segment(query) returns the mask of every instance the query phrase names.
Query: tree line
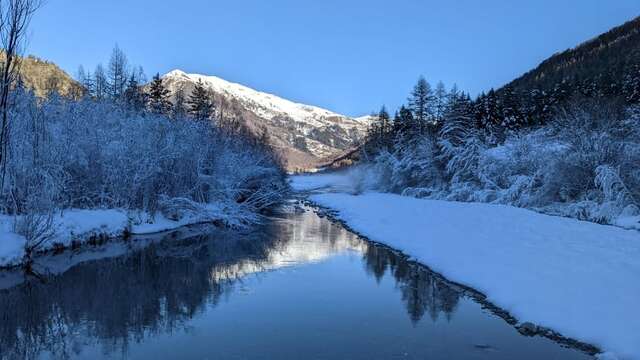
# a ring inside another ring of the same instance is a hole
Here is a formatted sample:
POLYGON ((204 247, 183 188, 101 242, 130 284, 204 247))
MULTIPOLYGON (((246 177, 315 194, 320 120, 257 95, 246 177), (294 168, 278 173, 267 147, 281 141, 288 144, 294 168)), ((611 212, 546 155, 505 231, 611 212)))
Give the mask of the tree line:
POLYGON ((98 101, 103 101, 107 100, 119 103, 134 111, 143 113, 147 112, 159 115, 164 115, 177 119, 186 117, 201 121, 205 121, 213 119, 216 113, 216 107, 213 100, 213 95, 200 80, 189 95, 185 94, 184 89, 177 89, 174 94, 167 88, 159 73, 156 73, 148 84, 146 76, 141 66, 131 66, 125 53, 116 45, 113 50, 106 69, 102 64, 97 65, 93 72, 85 71, 84 66, 79 67, 77 78, 82 87, 82 96, 86 96, 98 101))
MULTIPOLYGON (((615 224, 623 217, 640 216, 640 176, 636 169, 640 158, 640 102, 633 97, 578 94, 579 89, 563 90, 566 83, 550 94, 533 89, 524 99, 536 99, 530 103, 523 100, 522 93, 508 87, 481 95, 474 99, 454 86, 448 90, 440 83, 434 88, 421 76, 411 93, 406 105, 401 106, 392 118, 384 106, 379 112, 359 153, 364 165, 372 170, 369 180, 375 189, 426 198, 497 203, 537 209, 541 211, 602 223, 615 224)), ((633 73, 626 76, 631 79, 639 74, 633 73)))

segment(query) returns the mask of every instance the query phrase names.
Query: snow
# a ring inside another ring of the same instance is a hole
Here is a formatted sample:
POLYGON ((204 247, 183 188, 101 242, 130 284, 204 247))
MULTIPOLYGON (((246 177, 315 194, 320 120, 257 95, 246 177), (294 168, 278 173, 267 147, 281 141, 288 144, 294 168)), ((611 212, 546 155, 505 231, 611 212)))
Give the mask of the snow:
MULTIPOLYGON (((640 298, 640 235, 637 231, 547 215, 509 206, 416 199, 397 195, 369 192, 358 196, 342 193, 324 193, 311 196, 311 200, 321 205, 338 211, 338 217, 355 230, 374 241, 382 242, 402 251, 453 281, 472 287, 487 295, 489 301, 508 311, 521 322, 531 322, 557 331, 565 336, 598 346, 611 358, 615 354, 622 359, 640 359, 640 310, 637 303, 640 298)), ((335 175, 328 175, 292 177, 292 187, 301 190, 327 188, 334 179, 343 187, 345 179, 335 175)))
POLYGON ((321 173, 313 175, 303 175, 291 177, 290 184, 295 191, 307 191, 331 188, 334 189, 350 190, 353 186, 354 182, 352 177, 356 176, 350 172, 329 172, 325 173, 321 173))
POLYGON ((20 262, 22 260, 24 253, 24 246, 26 242, 25 238, 14 233, 12 227, 12 223, 9 218, 5 216, 0 216, 0 267, 4 264, 11 264, 20 262))
MULTIPOLYGON (((127 231, 135 235, 153 234, 177 229, 184 226, 210 222, 214 219, 219 219, 235 225, 241 214, 231 214, 229 209, 224 209, 215 204, 204 204, 206 212, 183 217, 182 219, 175 221, 166 218, 159 213, 152 217, 145 213, 132 214, 122 209, 69 209, 55 215, 53 222, 55 234, 51 240, 47 242, 42 250, 51 250, 57 245, 65 247, 70 247, 74 241, 84 243, 94 236, 105 236, 109 238, 116 238, 121 236, 127 231)), ((15 233, 12 225, 16 222, 13 217, 2 215, 0 219, 0 267, 7 267, 17 265, 22 261, 26 242, 25 238, 15 233)))
POLYGON ((56 229, 56 236, 54 241, 66 246, 70 245, 70 243, 76 236, 83 237, 84 235, 92 233, 97 234, 103 234, 111 236, 117 236, 122 234, 127 227, 128 219, 126 212, 116 209, 112 209, 104 210, 100 209, 90 210, 72 209, 63 212, 56 217, 54 222, 56 229))
POLYGON ((346 116, 324 109, 314 106, 292 102, 272 94, 258 91, 240 84, 230 82, 215 76, 209 76, 198 74, 188 74, 180 70, 173 70, 162 77, 165 78, 183 78, 188 81, 195 82, 202 81, 204 84, 215 92, 225 94, 251 104, 255 107, 253 110, 261 117, 271 119, 276 116, 285 114, 296 120, 307 123, 313 127, 321 127, 327 125, 324 120, 331 118, 341 118, 341 126, 348 128, 365 126, 368 124, 355 121, 346 116))

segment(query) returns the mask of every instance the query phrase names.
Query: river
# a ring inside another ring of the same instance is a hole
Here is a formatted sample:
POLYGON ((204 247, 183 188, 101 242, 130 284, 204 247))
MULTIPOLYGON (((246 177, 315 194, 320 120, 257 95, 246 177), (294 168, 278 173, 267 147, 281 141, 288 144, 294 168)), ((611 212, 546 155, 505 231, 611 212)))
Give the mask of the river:
POLYGON ((38 277, 17 272, 0 272, 0 359, 12 359, 347 359, 589 359, 588 355, 545 338, 523 336, 515 328, 474 298, 470 292, 410 262, 400 253, 367 242, 309 209, 292 202, 259 226, 242 232, 201 226, 41 257, 34 266, 38 277))

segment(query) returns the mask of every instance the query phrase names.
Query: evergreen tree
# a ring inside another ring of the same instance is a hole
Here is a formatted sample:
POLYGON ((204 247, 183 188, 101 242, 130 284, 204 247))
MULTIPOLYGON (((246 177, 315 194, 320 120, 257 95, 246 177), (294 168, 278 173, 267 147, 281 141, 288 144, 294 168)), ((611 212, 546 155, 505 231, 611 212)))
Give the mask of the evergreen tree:
POLYGON ((391 130, 391 120, 389 114, 384 104, 378 114, 379 130, 379 134, 378 134, 380 141, 382 147, 388 144, 388 138, 390 134, 391 130))
POLYGON ((545 123, 549 115, 550 111, 550 99, 546 92, 538 89, 532 89, 529 95, 528 104, 526 108, 526 116, 528 125, 536 125, 545 123))
POLYGON ((182 119, 187 115, 186 108, 186 100, 184 92, 184 89, 180 88, 174 93, 174 101, 172 115, 173 119, 182 119))
POLYGON ((474 116, 477 127, 484 127, 485 123, 486 113, 486 95, 483 91, 477 98, 473 105, 474 116))
POLYGON ((187 102, 189 114, 197 120, 201 121, 205 121, 210 120, 214 112, 214 107, 213 102, 210 95, 208 91, 205 87, 201 80, 198 80, 192 93, 189 98, 187 102))
POLYGON ((123 95, 124 100, 128 107, 133 110, 139 112, 144 111, 145 107, 146 100, 146 96, 139 83, 139 81, 135 74, 132 73, 127 84, 127 87, 123 95))
POLYGON ((425 78, 421 76, 414 88, 409 99, 409 107, 413 113, 413 117, 420 127, 424 127, 428 122, 432 121, 433 107, 434 98, 433 91, 430 84, 426 80, 425 78))
POLYGON ((473 109, 473 105, 470 98, 465 94, 456 94, 452 96, 449 108, 445 115, 443 125, 439 132, 439 137, 441 141, 445 141, 455 146, 459 146, 463 142, 465 133, 469 129, 474 127, 473 120, 474 113, 473 109))
POLYGON ((570 83, 565 79, 555 85, 553 89, 549 95, 549 101, 550 105, 554 105, 561 104, 565 103, 572 95, 572 87, 570 83))
POLYGON ((403 132, 410 128, 412 128, 415 126, 415 122, 412 111, 405 106, 403 104, 397 113, 396 113, 393 124, 396 132, 403 132))
POLYGON ((502 125, 502 116, 503 112, 497 95, 494 89, 491 89, 484 98, 483 108, 484 116, 481 120, 481 125, 487 135, 487 139, 490 144, 495 145, 503 142, 505 137, 504 127, 502 125))
POLYGON ((501 125, 509 129, 515 129, 524 125, 524 118, 521 111, 521 107, 519 95, 515 91, 514 89, 508 86, 503 89, 501 97, 502 99, 501 103, 502 113, 502 121, 501 125))
POLYGON ((152 82, 150 83, 149 88, 147 95, 148 99, 148 106, 149 110, 153 113, 160 114, 170 114, 172 107, 172 105, 169 99, 170 97, 170 92, 164 85, 163 79, 160 76, 158 72, 153 78, 152 82))
POLYGON ((623 94, 627 103, 632 104, 640 104, 640 65, 636 65, 632 66, 625 77, 623 94))

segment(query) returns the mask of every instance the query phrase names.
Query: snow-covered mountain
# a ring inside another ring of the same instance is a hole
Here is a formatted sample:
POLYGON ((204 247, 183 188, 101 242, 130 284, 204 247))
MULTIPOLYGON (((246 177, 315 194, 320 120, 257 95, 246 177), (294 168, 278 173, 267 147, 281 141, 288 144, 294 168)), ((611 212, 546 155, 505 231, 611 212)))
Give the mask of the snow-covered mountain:
POLYGON ((365 135, 369 122, 369 117, 355 119, 314 106, 296 103, 271 94, 261 92, 239 84, 233 83, 217 77, 197 74, 188 74, 179 70, 174 70, 163 76, 163 82, 173 94, 181 88, 188 97, 197 82, 200 81, 212 92, 218 114, 223 119, 238 119, 257 134, 267 133, 273 146, 280 150, 291 169, 314 167, 335 157, 354 147, 365 135))

